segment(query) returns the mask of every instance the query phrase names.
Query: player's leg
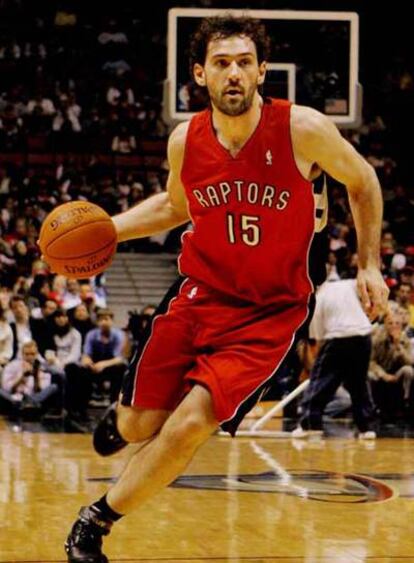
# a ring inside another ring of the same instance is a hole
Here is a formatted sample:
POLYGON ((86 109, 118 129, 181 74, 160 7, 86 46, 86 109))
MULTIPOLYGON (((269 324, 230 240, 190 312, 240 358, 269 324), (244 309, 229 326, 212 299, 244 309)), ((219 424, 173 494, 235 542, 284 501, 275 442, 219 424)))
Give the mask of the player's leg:
POLYGON ((171 482, 183 471, 200 445, 204 443, 216 429, 218 425, 214 415, 211 396, 208 390, 200 386, 195 386, 183 401, 171 415, 162 427, 158 435, 133 457, 119 480, 109 492, 107 496, 108 502, 112 509, 122 514, 130 512, 171 482))
POLYGON ((192 332, 186 319, 188 307, 183 310, 180 306, 181 300, 186 300, 185 283, 181 278, 169 290, 148 324, 131 361, 123 376, 122 389, 118 402, 111 405, 100 420, 94 431, 93 444, 97 453, 107 456, 117 452, 131 442, 138 442, 148 438, 157 432, 178 402, 174 400, 179 394, 184 374, 190 369, 193 359, 191 354, 192 346, 191 336, 192 332), (134 405, 137 394, 136 390, 144 381, 149 380, 150 384, 138 395, 148 399, 148 390, 150 398, 141 409, 134 405))
POLYGON ((130 443, 137 443, 148 439, 156 434, 170 414, 170 411, 158 409, 149 410, 136 407, 122 405, 120 401, 110 405, 95 429, 93 435, 93 443, 95 451, 103 456, 112 455, 130 443))
POLYGON ((192 458, 199 446, 203 444, 217 428, 218 424, 215 417, 210 393, 203 387, 196 385, 166 421, 158 434, 133 455, 118 481, 103 498, 90 506, 81 509, 80 515, 73 527, 66 544, 68 559, 71 563, 86 561, 90 563, 104 563, 108 560, 101 554, 102 536, 108 534, 113 523, 122 516, 137 508, 180 475, 192 458))

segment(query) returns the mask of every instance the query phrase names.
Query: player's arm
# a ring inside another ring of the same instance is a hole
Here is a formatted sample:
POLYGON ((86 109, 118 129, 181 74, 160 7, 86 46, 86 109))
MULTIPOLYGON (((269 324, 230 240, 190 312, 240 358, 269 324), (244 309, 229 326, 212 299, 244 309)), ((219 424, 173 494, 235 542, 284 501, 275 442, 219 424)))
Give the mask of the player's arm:
POLYGON ((347 190, 357 234, 359 267, 358 280, 358 290, 365 310, 371 319, 385 311, 389 291, 380 273, 380 243, 383 207, 381 189, 374 169, 341 135, 335 125, 324 115, 310 108, 299 106, 292 106, 292 138, 296 156, 316 165, 338 181, 344 184, 347 190))
POLYGON ((146 237, 182 225, 190 220, 184 188, 181 182, 181 171, 184 155, 185 142, 189 123, 184 123, 177 126, 170 136, 168 144, 168 157, 170 168, 166 191, 155 195, 113 218, 118 234, 118 243, 130 239, 146 237))

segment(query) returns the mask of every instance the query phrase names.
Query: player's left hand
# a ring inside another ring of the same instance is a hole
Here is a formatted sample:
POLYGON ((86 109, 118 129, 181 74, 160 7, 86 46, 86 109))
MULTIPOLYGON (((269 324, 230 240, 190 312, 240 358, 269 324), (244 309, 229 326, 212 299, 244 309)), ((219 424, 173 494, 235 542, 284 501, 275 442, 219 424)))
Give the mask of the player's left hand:
POLYGON ((389 289, 386 284, 379 268, 374 266, 370 266, 365 268, 359 268, 357 278, 357 286, 362 305, 367 315, 371 321, 375 320, 378 316, 385 314, 387 307, 389 289))

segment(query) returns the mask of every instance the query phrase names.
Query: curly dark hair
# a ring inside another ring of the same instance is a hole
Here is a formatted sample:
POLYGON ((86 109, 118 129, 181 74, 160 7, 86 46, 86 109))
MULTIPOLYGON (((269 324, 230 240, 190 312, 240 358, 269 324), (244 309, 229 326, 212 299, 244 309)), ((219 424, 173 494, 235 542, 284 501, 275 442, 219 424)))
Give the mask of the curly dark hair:
POLYGON ((255 44, 259 63, 268 59, 270 50, 270 40, 266 33, 264 25, 260 20, 245 16, 241 17, 237 17, 229 15, 204 18, 192 36, 190 41, 189 54, 190 72, 192 72, 194 64, 198 63, 204 66, 207 52, 208 43, 213 39, 225 38, 237 35, 241 35, 249 37, 255 44))

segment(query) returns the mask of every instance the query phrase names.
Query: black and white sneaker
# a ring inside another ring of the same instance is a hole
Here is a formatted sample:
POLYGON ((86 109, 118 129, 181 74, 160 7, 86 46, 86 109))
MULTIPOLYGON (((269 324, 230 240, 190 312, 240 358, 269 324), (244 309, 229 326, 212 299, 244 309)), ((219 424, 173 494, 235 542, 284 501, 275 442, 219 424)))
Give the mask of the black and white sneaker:
POLYGON ((102 536, 108 535, 112 526, 112 523, 102 519, 99 509, 93 506, 81 507, 78 518, 74 523, 65 543, 65 548, 68 559, 68 563, 108 563, 108 559, 102 552, 102 536))

